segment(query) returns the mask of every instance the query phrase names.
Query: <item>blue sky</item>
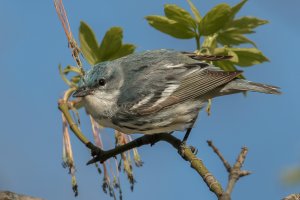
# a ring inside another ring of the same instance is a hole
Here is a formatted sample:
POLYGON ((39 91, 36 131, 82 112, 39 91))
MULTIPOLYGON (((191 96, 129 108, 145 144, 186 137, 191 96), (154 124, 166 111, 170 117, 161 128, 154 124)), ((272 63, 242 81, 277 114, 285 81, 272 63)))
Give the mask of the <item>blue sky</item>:
MULTIPOLYGON (((99 177, 94 167, 84 165, 89 158, 89 152, 72 136, 79 187, 79 197, 75 198, 71 190, 69 177, 66 170, 61 167, 62 139, 61 117, 57 107, 57 101, 61 96, 66 87, 58 74, 58 64, 66 65, 73 63, 61 25, 56 14, 52 1, 0 1, 0 36, 1 96, 0 103, 1 107, 0 118, 1 129, 0 150, 0 190, 10 190, 20 193, 24 193, 50 200, 61 199, 69 200, 76 199, 110 199, 101 189, 102 177, 99 177)), ((300 14, 298 10, 300 2, 293 1, 251 0, 241 11, 240 15, 254 15, 268 20, 272 23, 257 29, 257 34, 250 37, 269 58, 271 62, 244 69, 248 79, 280 86, 283 92, 282 96, 276 96, 252 93, 245 98, 241 95, 233 95, 213 100, 212 115, 208 118, 203 111, 188 142, 199 149, 198 155, 224 186, 227 179, 227 173, 215 154, 206 146, 206 140, 211 138, 231 164, 244 144, 250 149, 244 168, 253 171, 252 175, 241 179, 234 190, 233 199, 279 199, 293 192, 299 192, 300 186, 284 187, 280 181, 280 174, 288 167, 300 165, 299 102, 299 92, 296 88, 299 84, 300 68, 298 62, 300 41, 299 37, 300 27, 300 14)), ((175 3, 188 9, 187 2, 178 0, 158 1, 135 0, 127 1, 114 0, 108 1, 93 0, 79 1, 64 0, 73 32, 77 38, 80 20, 86 21, 96 32, 98 38, 102 38, 105 31, 112 26, 120 26, 124 28, 124 41, 138 45, 137 51, 165 48, 188 51, 195 50, 194 40, 176 40, 153 29, 144 21, 144 15, 163 14, 163 3, 175 3)), ((124 175, 122 175, 123 195, 126 199, 215 199, 200 178, 178 155, 167 143, 159 143, 152 147, 146 146, 139 149, 145 165, 141 168, 133 168, 137 182, 134 192, 130 192, 129 185, 124 175)), ((203 14, 221 0, 205 1, 193 0, 203 14)), ((88 120, 83 118, 84 131, 88 132, 88 120)), ((238 2, 237 0, 227 0, 226 2, 232 5, 238 2)), ((107 130, 104 134, 107 138, 111 131, 107 130)))

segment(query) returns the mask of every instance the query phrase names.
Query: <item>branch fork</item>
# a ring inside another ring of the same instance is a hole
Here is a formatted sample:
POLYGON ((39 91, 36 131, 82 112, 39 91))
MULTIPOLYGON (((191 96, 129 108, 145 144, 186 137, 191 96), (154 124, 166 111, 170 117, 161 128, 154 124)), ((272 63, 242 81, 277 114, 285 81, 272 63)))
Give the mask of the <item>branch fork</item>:
POLYGON ((231 195, 234 187, 237 182, 241 177, 246 176, 251 174, 251 172, 246 170, 241 170, 243 164, 246 158, 247 153, 248 151, 247 147, 242 147, 241 151, 237 158, 236 162, 232 167, 229 163, 223 156, 219 150, 213 143, 212 141, 207 141, 208 144, 213 150, 217 155, 219 157, 228 173, 229 173, 228 178, 228 183, 226 189, 221 195, 219 198, 219 200, 231 200, 231 195))

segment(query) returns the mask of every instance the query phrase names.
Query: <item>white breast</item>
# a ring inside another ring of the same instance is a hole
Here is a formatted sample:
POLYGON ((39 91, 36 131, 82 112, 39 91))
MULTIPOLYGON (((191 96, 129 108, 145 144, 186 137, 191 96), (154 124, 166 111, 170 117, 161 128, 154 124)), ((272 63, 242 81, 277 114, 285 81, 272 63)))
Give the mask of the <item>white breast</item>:
POLYGON ((83 100, 84 106, 89 114, 96 120, 103 118, 110 118, 116 113, 118 109, 117 104, 117 98, 119 94, 119 92, 117 91, 109 93, 110 94, 99 91, 98 91, 93 94, 94 95, 89 95, 83 98, 83 100))

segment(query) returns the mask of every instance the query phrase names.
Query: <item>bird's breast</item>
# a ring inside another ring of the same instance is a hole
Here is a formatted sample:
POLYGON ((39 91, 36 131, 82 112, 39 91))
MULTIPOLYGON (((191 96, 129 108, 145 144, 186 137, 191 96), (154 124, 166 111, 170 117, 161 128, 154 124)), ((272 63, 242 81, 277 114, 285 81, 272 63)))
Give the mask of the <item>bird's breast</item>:
POLYGON ((90 95, 85 97, 84 96, 83 102, 84 106, 89 114, 96 120, 98 121, 103 119, 104 120, 108 120, 112 118, 117 111, 118 109, 116 102, 114 99, 108 100, 97 97, 97 96, 90 95))

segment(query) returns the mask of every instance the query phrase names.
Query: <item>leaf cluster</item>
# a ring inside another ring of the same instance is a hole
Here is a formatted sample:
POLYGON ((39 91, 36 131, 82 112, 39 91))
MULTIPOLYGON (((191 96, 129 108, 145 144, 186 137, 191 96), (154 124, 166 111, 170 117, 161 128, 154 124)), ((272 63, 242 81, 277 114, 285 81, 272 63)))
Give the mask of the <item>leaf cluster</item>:
POLYGON ((100 44, 99 44, 95 35, 93 31, 87 23, 81 22, 79 30, 79 35, 80 47, 83 54, 89 64, 94 65, 100 62, 108 61, 116 59, 130 54, 134 52, 135 48, 134 44, 122 44, 123 35, 123 31, 121 27, 111 27, 105 34, 100 44))
MULTIPOLYGON (((88 63, 92 66, 98 63, 106 61, 110 61, 133 53, 136 47, 132 44, 123 44, 122 39, 123 41, 123 31, 121 27, 111 27, 105 34, 100 44, 98 42, 96 36, 94 32, 88 24, 82 21, 81 21, 79 29, 79 33, 80 49, 84 57, 88 63)), ((82 74, 80 70, 76 67, 70 66, 69 65, 63 69, 59 65, 59 70, 62 77, 66 84, 70 86, 76 86, 79 81, 82 74), (71 72, 76 74, 69 80, 66 76, 71 72)))
POLYGON ((233 58, 229 61, 215 62, 214 64, 225 70, 229 71, 236 70, 235 66, 246 67, 268 61, 268 59, 261 51, 256 48, 256 44, 244 35, 255 33, 254 29, 260 26, 268 23, 268 21, 254 17, 245 16, 236 18, 237 14, 247 1, 248 0, 243 0, 239 3, 233 6, 223 3, 216 5, 202 17, 199 10, 196 7, 190 0, 187 0, 191 10, 191 13, 184 9, 174 4, 166 4, 164 7, 165 16, 153 15, 145 17, 150 26, 166 34, 179 39, 195 39, 197 47, 197 54, 214 55, 229 55, 233 58), (249 44, 254 47, 249 48, 242 48, 238 46, 243 44, 249 44))

